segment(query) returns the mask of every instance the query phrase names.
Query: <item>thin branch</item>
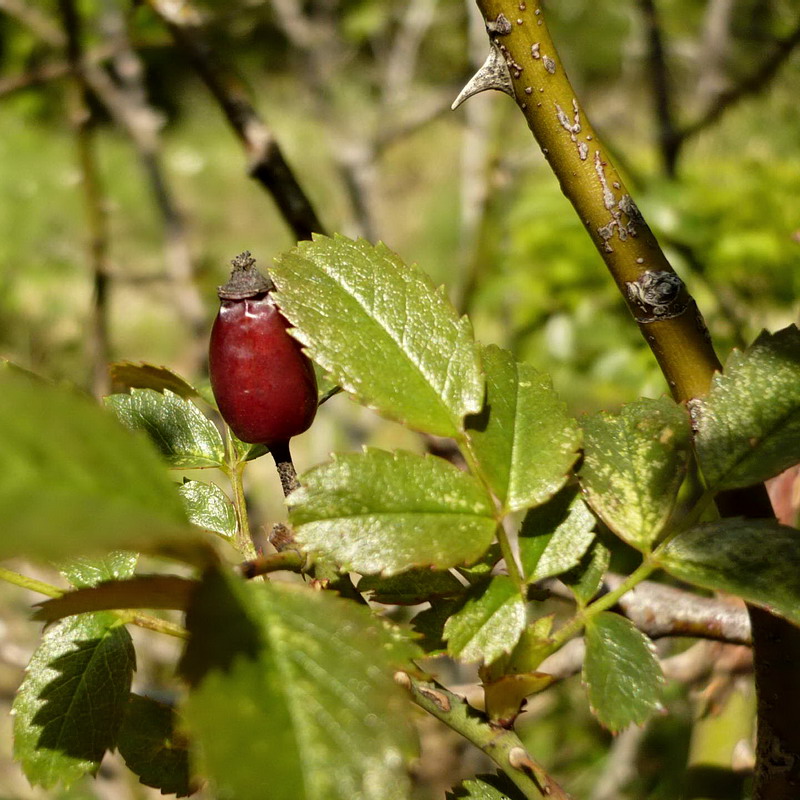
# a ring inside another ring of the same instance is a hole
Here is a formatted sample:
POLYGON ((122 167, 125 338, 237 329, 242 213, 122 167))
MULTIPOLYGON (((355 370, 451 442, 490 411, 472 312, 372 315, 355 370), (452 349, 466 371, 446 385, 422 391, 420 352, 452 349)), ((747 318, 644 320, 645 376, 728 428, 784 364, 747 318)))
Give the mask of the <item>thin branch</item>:
MULTIPOLYGON (((493 104, 477 102, 468 104, 465 111, 466 123, 462 136, 461 150, 460 202, 459 271, 455 304, 460 313, 468 313, 471 309, 473 299, 479 285, 484 261, 480 246, 489 200, 489 189, 491 172, 490 153, 492 122, 495 109, 493 104)), ((485 31, 480 17, 471 13, 469 17, 469 42, 470 60, 476 70, 484 60, 485 31)))
POLYGON ((654 0, 637 0, 644 21, 647 37, 648 70, 652 88, 652 98, 658 126, 658 135, 659 147, 666 176, 675 177, 680 144, 676 129, 673 111, 672 94, 667 65, 661 24, 654 0))
POLYGON ((619 733, 612 743, 606 763, 602 772, 596 781, 589 800, 618 800, 624 789, 638 774, 636 762, 647 732, 647 726, 632 725, 619 733))
POLYGON ((236 567, 243 578, 250 579, 278 571, 286 571, 302 573, 306 562, 305 556, 293 549, 288 549, 269 555, 259 555, 255 559, 243 562, 236 567))
MULTIPOLYGON (((726 643, 747 645, 752 644, 749 619, 744 605, 739 600, 704 597, 667 585, 645 580, 640 582, 618 600, 614 610, 630 619, 640 630, 651 638, 676 637, 688 637, 712 640, 726 643)), ((548 579, 537 585, 556 597, 573 603, 574 597, 569 589, 557 579, 548 579)), ((617 590, 624 580, 623 576, 607 573, 601 594, 617 590)))
POLYGON ((148 0, 149 5, 162 20, 220 107, 230 125, 245 148, 249 162, 248 174, 270 193, 283 217, 298 239, 310 239, 313 233, 323 231, 322 225, 312 205, 288 163, 272 131, 257 112, 250 99, 248 91, 235 73, 203 40, 199 17, 187 2, 181 3, 178 10, 167 0, 148 0))
MULTIPOLYGON (((684 636, 701 638, 736 644, 751 644, 750 624, 746 610, 742 601, 703 597, 670 586, 644 580, 617 601, 619 608, 637 627, 652 638, 671 636, 684 636)), ((618 588, 624 580, 622 576, 609 574, 604 581, 610 591, 618 588)))
POLYGON ((724 68, 730 45, 730 37, 732 17, 735 6, 735 0, 708 0, 703 22, 703 28, 697 55, 697 60, 699 73, 695 93, 696 97, 700 100, 702 107, 708 107, 711 103, 727 86, 727 79, 724 73, 724 68))
POLYGON ((0 79, 0 98, 8 96, 17 92, 37 87, 70 74, 71 68, 67 62, 61 61, 42 64, 20 75, 11 76, 0 79))
POLYGON ((422 42, 433 24, 438 0, 408 0, 401 17, 399 25, 390 49, 384 60, 385 64, 383 87, 383 102, 385 106, 402 104, 408 99, 410 86, 413 78, 422 42))
POLYGON ((58 0, 63 25, 67 57, 75 81, 68 97, 69 112, 75 136, 82 181, 89 234, 88 258, 91 269, 94 287, 91 314, 91 334, 89 338, 92 392, 100 398, 110 390, 107 365, 110 359, 108 305, 109 272, 108 257, 109 239, 106 201, 95 150, 95 140, 88 98, 88 87, 85 80, 80 16, 74 0, 58 0))
MULTIPOLYGON (((336 119, 335 88, 336 66, 348 62, 350 49, 337 32, 335 16, 329 14, 319 15, 313 19, 306 15, 299 0, 275 0, 272 7, 275 18, 289 42, 298 52, 306 72, 305 85, 311 90, 320 118, 336 119)), ((338 121, 333 127, 332 135, 334 142, 331 152, 349 199, 356 233, 371 240, 377 237, 376 211, 377 205, 377 182, 378 178, 374 137, 370 125, 359 119, 359 126, 343 125, 338 121)))
POLYGON ((748 97, 762 93, 774 78, 800 42, 800 20, 788 36, 777 41, 771 54, 761 61, 759 67, 752 73, 742 79, 735 85, 717 95, 702 114, 693 122, 682 128, 677 135, 679 147, 686 141, 717 122, 726 112, 748 97))
POLYGON ((545 796, 554 800, 569 800, 569 796, 542 767, 531 758, 521 741, 514 732, 493 726, 486 715, 469 706, 463 699, 436 683, 421 681, 404 672, 398 672, 395 676, 396 682, 408 691, 413 702, 457 732, 481 750, 496 763, 523 793, 525 797, 533 800, 545 796))
POLYGON ((0 9, 21 22, 42 40, 59 45, 66 43, 66 37, 64 33, 52 19, 35 5, 30 5, 21 0, 0 0, 0 9))
POLYGON ((170 296, 179 318, 188 329, 186 370, 191 374, 199 372, 206 359, 204 335, 207 325, 206 313, 200 292, 195 282, 187 226, 170 188, 162 163, 160 131, 163 123, 161 116, 148 103, 142 62, 132 46, 128 30, 128 21, 119 9, 111 9, 101 17, 105 35, 113 45, 115 71, 120 77, 119 85, 112 82, 101 68, 89 70, 88 79, 94 91, 131 138, 149 183, 156 206, 160 214, 164 233, 166 273, 171 284, 170 296))

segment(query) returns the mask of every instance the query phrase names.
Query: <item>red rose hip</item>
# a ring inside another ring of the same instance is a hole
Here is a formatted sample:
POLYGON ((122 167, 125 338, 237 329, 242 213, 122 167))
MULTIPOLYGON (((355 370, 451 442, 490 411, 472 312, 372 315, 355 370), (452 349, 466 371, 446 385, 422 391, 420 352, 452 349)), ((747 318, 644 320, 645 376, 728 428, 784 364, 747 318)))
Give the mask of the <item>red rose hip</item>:
POLYGON ((287 333, 288 324, 269 295, 275 285, 255 269, 255 260, 246 251, 232 261, 233 269, 229 282, 218 289, 220 308, 211 333, 209 363, 212 390, 223 418, 239 439, 249 443, 262 443, 268 446, 284 443, 309 428, 315 416, 317 405, 317 384, 311 361, 302 353, 300 344, 287 333))

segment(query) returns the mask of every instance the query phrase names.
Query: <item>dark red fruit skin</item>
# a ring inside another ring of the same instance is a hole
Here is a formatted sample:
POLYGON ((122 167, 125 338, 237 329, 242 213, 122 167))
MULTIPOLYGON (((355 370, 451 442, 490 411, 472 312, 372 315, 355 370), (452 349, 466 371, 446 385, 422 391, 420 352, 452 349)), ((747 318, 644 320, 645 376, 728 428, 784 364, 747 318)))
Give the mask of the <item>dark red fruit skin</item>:
POLYGON ((277 309, 268 292, 247 298, 234 300, 223 299, 211 333, 209 359, 211 384, 221 415, 239 439, 245 442, 267 444, 285 442, 309 428, 315 416, 318 397, 316 379, 311 363, 301 350, 300 344, 287 333, 288 323, 277 309))

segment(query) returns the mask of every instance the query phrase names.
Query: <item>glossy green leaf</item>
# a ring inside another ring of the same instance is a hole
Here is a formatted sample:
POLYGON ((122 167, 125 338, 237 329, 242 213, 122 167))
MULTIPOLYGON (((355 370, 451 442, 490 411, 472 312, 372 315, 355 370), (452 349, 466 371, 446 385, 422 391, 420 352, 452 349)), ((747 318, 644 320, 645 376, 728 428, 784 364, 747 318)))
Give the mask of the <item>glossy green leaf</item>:
POLYGON ((189 480, 178 487, 178 492, 184 502, 189 521, 197 527, 216 532, 225 539, 231 540, 235 536, 237 528, 236 515, 232 504, 226 495, 216 484, 189 480))
POLYGON ((710 392, 706 397, 692 400, 690 408, 696 432, 695 440, 698 458, 707 483, 712 490, 734 489, 759 483, 800 462, 800 332, 795 325, 773 334, 763 332, 745 352, 734 351, 728 359, 723 373, 715 376, 710 392))
POLYGON ((224 446, 218 430, 196 405, 168 391, 160 392, 150 389, 133 389, 130 394, 114 394, 104 399, 106 403, 124 425, 133 431, 142 431, 151 439, 171 467, 183 469, 196 469, 222 466, 225 460, 224 446))
POLYGON ((184 379, 168 368, 144 362, 136 363, 125 361, 109 364, 109 372, 114 393, 132 389, 150 389, 160 392, 169 391, 185 399, 192 399, 200 396, 198 390, 184 379))
POLYGON ((525 800, 525 795, 512 783, 508 777, 502 774, 494 775, 480 775, 473 779, 464 781, 461 785, 446 793, 446 800, 525 800))
POLYGON ((749 602, 763 607, 800 625, 800 530, 781 525, 776 520, 724 519, 713 523, 703 524, 680 534, 670 541, 659 558, 660 566, 682 580, 706 588, 738 595, 749 602))
POLYGON ((59 565, 59 570, 75 588, 91 587, 105 581, 122 580, 133 576, 138 559, 138 554, 127 551, 114 551, 104 555, 91 557, 81 556, 59 565))
POLYGON ((493 345, 482 349, 482 362, 486 373, 487 393, 483 411, 467 419, 468 433, 481 468, 488 478, 495 494, 505 508, 511 512, 544 503, 562 486, 576 458, 581 441, 581 430, 577 422, 567 414, 565 405, 554 392, 550 379, 526 364, 517 363, 509 352, 493 345))
POLYGON ((333 238, 317 236, 279 257, 270 273, 277 286, 276 300, 285 316, 298 328, 294 333, 314 359, 351 395, 387 416, 424 432, 453 437, 463 428, 463 415, 480 412, 484 395, 484 383, 469 320, 458 317, 442 290, 436 290, 427 277, 415 266, 407 266, 383 244, 372 245, 363 240, 353 241, 339 235, 333 238))
POLYGON ((588 503, 615 533, 637 549, 648 552, 669 518, 688 467, 691 429, 686 411, 666 397, 658 400, 643 399, 626 406, 618 413, 600 413, 584 418, 584 461, 580 471, 580 478, 588 503))
POLYGON ((142 784, 158 789, 164 794, 173 794, 179 797, 189 796, 196 789, 190 779, 189 748, 187 739, 180 730, 176 713, 172 706, 138 694, 131 694, 119 734, 118 749, 127 766, 139 779, 142 784))
POLYGON ((161 541, 194 541, 183 507, 158 455, 148 442, 129 433, 108 412, 68 390, 7 373, 0 376, 0 461, 0 518, 4 523, 0 543, 0 558, 22 555, 54 561, 82 553, 123 548, 146 549, 161 541))
POLYGON ((193 686, 185 711, 189 730, 201 753, 201 762, 222 796, 234 796, 239 800, 263 800, 266 784, 254 778, 254 765, 268 767, 268 795, 271 800, 406 800, 411 792, 405 764, 415 751, 407 698, 393 680, 393 672, 420 654, 418 648, 396 629, 376 619, 365 609, 327 593, 281 583, 249 584, 216 573, 208 576, 186 618, 191 635, 182 667, 193 686))
POLYGON ((301 477, 302 487, 290 496, 290 520, 295 529, 295 538, 305 549, 335 562, 344 568, 364 574, 393 574, 415 567, 427 566, 443 569, 478 559, 491 544, 496 526, 491 500, 476 480, 442 459, 431 456, 421 457, 405 451, 390 453, 376 449, 367 449, 363 453, 335 455, 333 461, 310 470, 301 477))
POLYGON ((444 628, 444 637, 447 642, 449 654, 464 661, 483 661, 489 664, 504 653, 508 653, 514 648, 526 625, 526 603, 515 583, 508 576, 494 576, 486 586, 475 588, 470 598, 462 608, 448 620, 444 628))
POLYGON ((412 569, 398 575, 387 577, 365 575, 358 584, 359 593, 368 593, 371 601, 384 604, 414 605, 437 598, 458 596, 466 591, 465 587, 450 571, 435 571, 428 569, 412 569))
POLYGON ((34 785, 50 788, 60 781, 67 787, 86 774, 96 774, 106 749, 114 749, 128 699, 135 659, 130 636, 111 614, 99 613, 69 618, 47 629, 28 666, 25 678, 14 701, 14 754, 29 781, 34 785))
POLYGON ((577 604, 582 607, 588 605, 598 592, 602 584, 604 575, 608 569, 610 561, 610 550, 599 540, 595 540, 588 551, 577 566, 560 576, 560 580, 567 585, 575 596, 577 604))
POLYGON ((532 582, 560 574, 577 566, 594 538, 595 519, 574 487, 560 492, 543 506, 529 510, 524 519, 519 534, 519 549, 524 574, 527 580, 532 582))
POLYGON ((628 620, 617 614, 602 612, 588 621, 585 630, 586 652, 583 668, 582 677, 587 689, 591 709, 603 726, 614 732, 633 724, 643 724, 652 712, 662 709, 661 701, 664 678, 651 641, 628 620))

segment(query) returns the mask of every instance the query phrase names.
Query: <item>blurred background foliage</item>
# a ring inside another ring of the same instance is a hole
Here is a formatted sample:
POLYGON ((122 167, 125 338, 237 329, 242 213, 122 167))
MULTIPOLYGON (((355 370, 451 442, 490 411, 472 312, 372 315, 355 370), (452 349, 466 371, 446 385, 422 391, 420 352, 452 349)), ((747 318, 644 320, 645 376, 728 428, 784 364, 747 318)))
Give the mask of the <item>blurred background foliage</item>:
MULTIPOLYGON (((519 357, 552 374, 556 388, 576 414, 663 392, 664 383, 599 258, 508 97, 486 92, 452 113, 448 105, 487 51, 474 3, 464 0, 305 0, 163 0, 162 6, 203 20, 198 32, 209 47, 238 73, 328 230, 382 239, 409 262, 417 260, 472 318, 479 338, 513 349, 519 357)), ((152 2, 81 0, 77 5, 83 56, 118 89, 151 148, 142 150, 100 96, 89 90, 82 106, 66 55, 65 0, 0 0, 0 355, 46 375, 97 391, 97 344, 92 319, 107 320, 107 358, 164 363, 197 383, 205 380, 202 353, 230 258, 246 248, 265 266, 296 239, 262 186, 248 178, 243 148, 152 2), (99 262, 86 218, 86 170, 79 161, 82 134, 97 165, 97 203, 106 224, 99 262), (101 263, 108 295, 97 305, 96 264, 101 263)), ((640 207, 701 306, 721 356, 753 339, 761 327, 777 328, 796 320, 800 293, 800 55, 800 10, 795 0, 560 0, 547 6, 555 40, 587 112, 614 150, 640 207), (668 78, 666 91, 652 79, 660 71, 668 78), (663 60, 653 51, 654 31, 663 48, 663 60)), ((609 759, 610 738, 589 719, 577 683, 569 682, 540 707, 530 730, 533 751, 583 797, 602 800, 595 787, 609 759)), ((415 436, 336 397, 297 449, 301 469, 361 443, 422 448, 415 436)), ((639 769, 627 797, 676 798, 691 718, 685 694, 676 693, 672 716, 653 722, 638 747, 639 769)), ((254 516, 263 524, 281 514, 280 490, 256 462, 250 483, 254 516)), ((5 797, 32 797, 18 776, 0 790, 5 797)), ((17 652, 5 648, 4 664, 25 663, 17 652)), ((84 787, 70 797, 96 796, 98 789, 84 787)), ((419 797, 442 796, 431 782, 419 797)))

